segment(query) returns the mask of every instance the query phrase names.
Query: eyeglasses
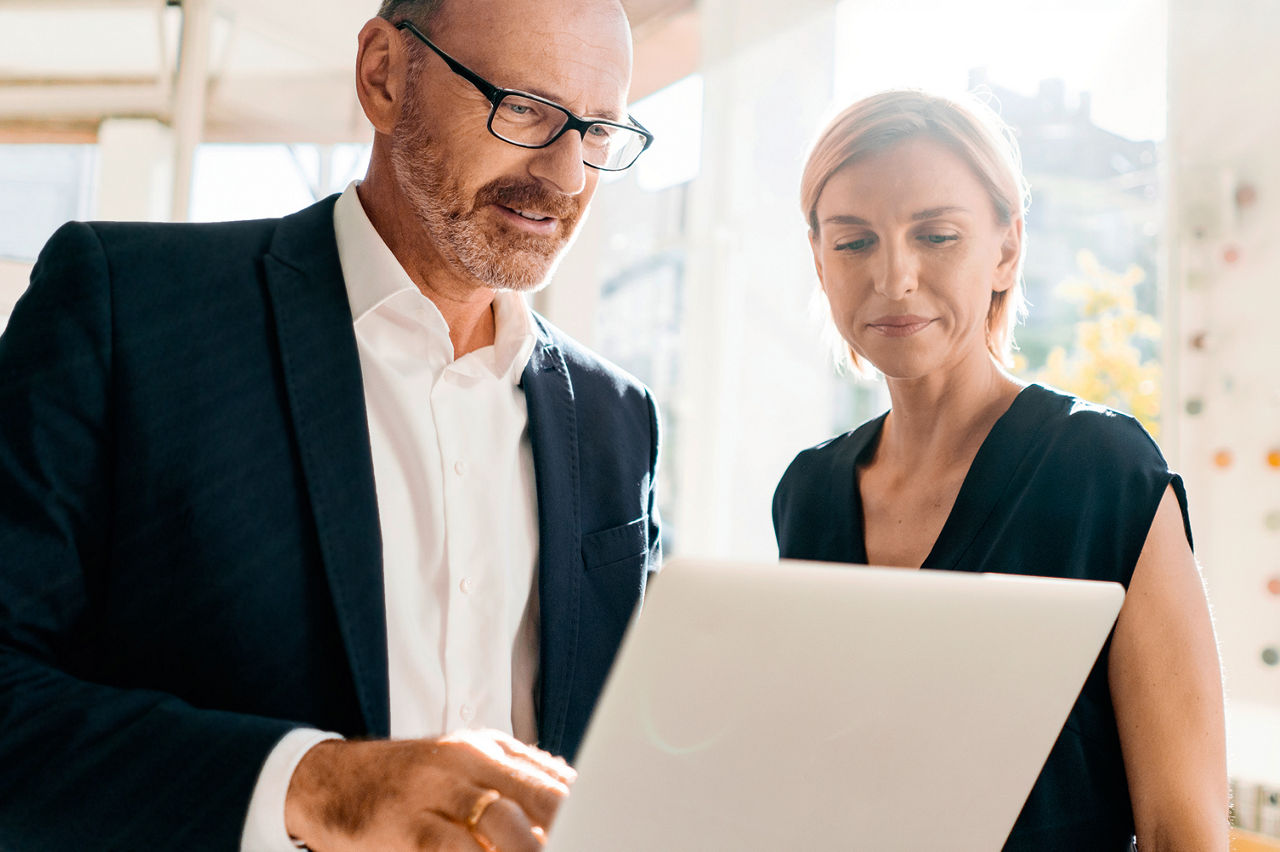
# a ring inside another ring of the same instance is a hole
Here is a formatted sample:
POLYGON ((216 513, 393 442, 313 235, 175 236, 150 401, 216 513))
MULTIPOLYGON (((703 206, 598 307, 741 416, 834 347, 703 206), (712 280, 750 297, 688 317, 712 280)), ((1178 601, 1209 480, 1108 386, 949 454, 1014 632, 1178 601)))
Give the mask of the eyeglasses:
POLYGON ((630 167, 654 140, 653 134, 628 115, 628 124, 580 117, 559 104, 530 93, 497 87, 463 65, 429 40, 412 22, 405 20, 396 25, 398 29, 409 31, 439 56, 453 72, 469 82, 492 103, 487 126, 494 136, 516 146, 533 149, 548 147, 568 131, 576 131, 581 135, 584 164, 603 171, 622 171, 630 167))

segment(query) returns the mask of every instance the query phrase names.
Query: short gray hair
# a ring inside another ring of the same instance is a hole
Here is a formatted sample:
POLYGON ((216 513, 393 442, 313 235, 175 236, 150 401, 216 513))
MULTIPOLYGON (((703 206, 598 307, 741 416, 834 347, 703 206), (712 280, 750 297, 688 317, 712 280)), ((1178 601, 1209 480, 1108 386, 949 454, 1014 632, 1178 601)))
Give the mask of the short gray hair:
POLYGON ((438 13, 444 4, 444 0, 382 0, 378 16, 390 21, 409 20, 425 31, 429 30, 432 20, 438 13))

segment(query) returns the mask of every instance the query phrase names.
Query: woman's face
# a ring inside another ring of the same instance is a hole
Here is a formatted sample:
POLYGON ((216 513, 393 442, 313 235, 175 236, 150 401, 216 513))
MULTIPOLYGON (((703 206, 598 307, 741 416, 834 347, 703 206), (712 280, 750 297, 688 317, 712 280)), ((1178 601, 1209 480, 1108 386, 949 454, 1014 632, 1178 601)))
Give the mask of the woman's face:
POLYGON ((992 292, 1008 290, 1014 283, 1021 238, 1021 220, 1001 226, 989 195, 967 162, 939 141, 917 136, 841 169, 827 182, 816 207, 818 231, 810 237, 818 274, 838 330, 854 351, 890 378, 916 378, 978 358, 988 362, 986 323, 992 292))

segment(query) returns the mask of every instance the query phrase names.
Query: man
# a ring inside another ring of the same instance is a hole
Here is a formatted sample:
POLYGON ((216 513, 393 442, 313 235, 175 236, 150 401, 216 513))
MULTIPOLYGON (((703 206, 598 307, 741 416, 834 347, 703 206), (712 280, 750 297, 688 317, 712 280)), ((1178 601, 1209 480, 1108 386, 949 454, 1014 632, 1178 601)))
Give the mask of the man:
POLYGON ((389 0, 360 33, 356 87, 376 134, 367 178, 344 194, 280 220, 200 226, 69 224, 49 241, 0 346, 0 849, 405 849, 536 849, 574 773, 551 752, 572 760, 622 633, 660 556, 654 490, 658 421, 649 392, 533 315, 518 295, 545 282, 583 215, 603 169, 627 168, 651 138, 624 113, 630 70, 630 34, 617 0, 389 0))

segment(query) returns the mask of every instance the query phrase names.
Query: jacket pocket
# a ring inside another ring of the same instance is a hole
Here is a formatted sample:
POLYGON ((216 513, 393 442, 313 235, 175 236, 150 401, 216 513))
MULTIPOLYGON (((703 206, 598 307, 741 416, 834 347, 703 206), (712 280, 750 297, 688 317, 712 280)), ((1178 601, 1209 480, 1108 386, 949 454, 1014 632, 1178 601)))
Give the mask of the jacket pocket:
POLYGON ((589 571, 628 559, 646 555, 648 550, 647 531, 647 518, 642 517, 628 523, 584 535, 582 541, 582 553, 585 569, 589 571))

